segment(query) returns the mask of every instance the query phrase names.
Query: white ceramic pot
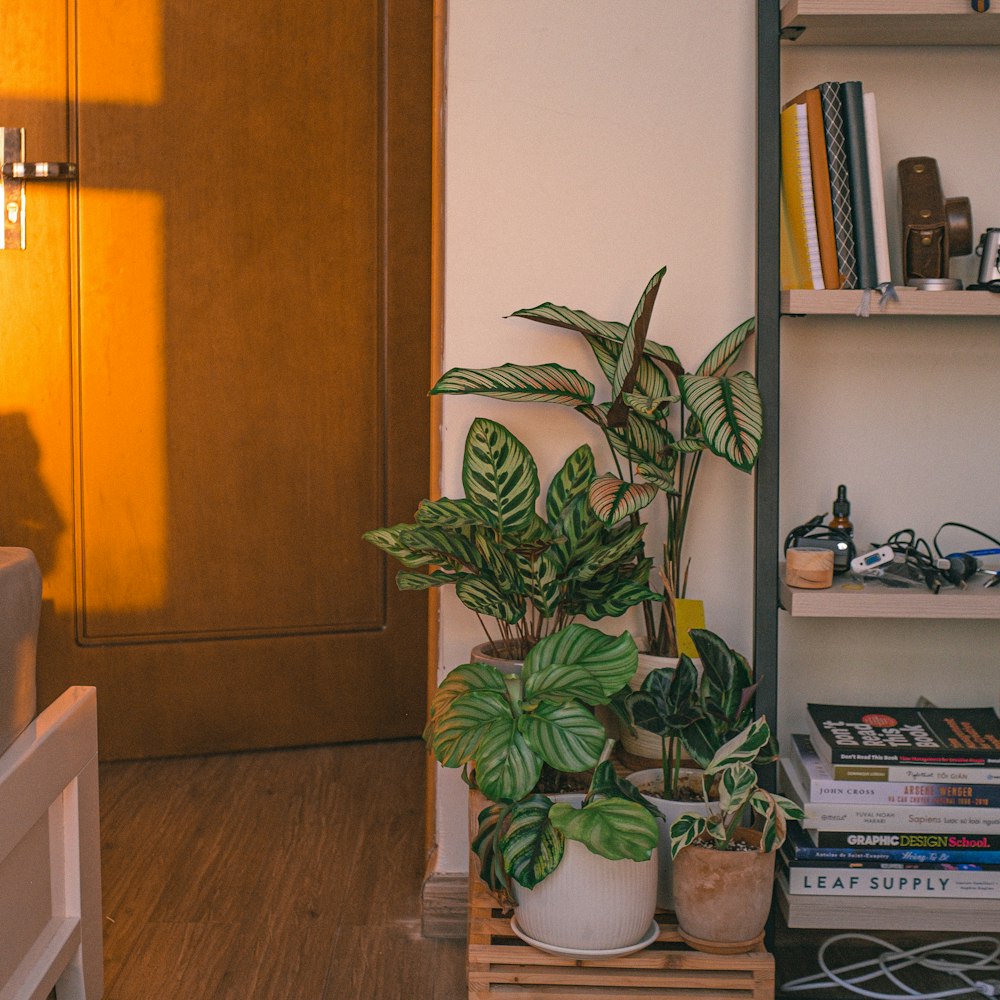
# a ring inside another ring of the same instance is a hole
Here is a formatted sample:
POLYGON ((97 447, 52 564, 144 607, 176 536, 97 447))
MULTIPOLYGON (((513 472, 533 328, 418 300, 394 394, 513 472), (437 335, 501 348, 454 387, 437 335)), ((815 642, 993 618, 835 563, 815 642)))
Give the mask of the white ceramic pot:
POLYGON ((523 665, 523 659, 514 659, 498 654, 506 651, 503 643, 497 644, 499 648, 489 641, 473 647, 470 656, 470 662, 477 663, 488 663, 495 667, 502 673, 520 675, 523 665))
MULTIPOLYGON (((621 725, 621 747, 627 752, 635 756, 657 761, 662 760, 662 744, 659 736, 644 729, 636 728, 634 736, 629 726, 621 725)), ((631 690, 638 691, 646 677, 651 671, 661 668, 676 668, 680 657, 666 657, 640 652, 638 656, 638 669, 628 683, 631 690)), ((694 660, 695 665, 700 669, 700 660, 694 660)))
POLYGON ((626 948, 639 942, 649 931, 656 910, 657 854, 655 847, 649 861, 610 860, 594 854, 581 842, 566 840, 564 855, 558 867, 532 890, 515 884, 518 926, 531 938, 556 947, 581 951, 593 951, 626 948))
MULTIPOLYGON (((659 831, 658 856, 657 906, 665 910, 674 911, 673 880, 669 830, 670 826, 683 812, 696 812, 707 815, 708 808, 703 801, 681 801, 663 798, 662 793, 648 792, 648 788, 663 789, 663 774, 662 767, 635 772, 626 776, 665 817, 657 820, 659 831)), ((681 769, 680 780, 700 794, 701 782, 701 772, 694 769, 681 769)))

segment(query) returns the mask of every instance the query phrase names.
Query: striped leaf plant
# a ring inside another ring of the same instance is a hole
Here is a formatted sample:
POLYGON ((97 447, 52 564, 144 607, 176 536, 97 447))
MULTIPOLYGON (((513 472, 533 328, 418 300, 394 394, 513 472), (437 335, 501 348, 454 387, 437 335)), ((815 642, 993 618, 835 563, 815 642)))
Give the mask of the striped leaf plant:
POLYGON ((773 742, 769 726, 762 715, 720 748, 706 767, 703 795, 708 806, 708 816, 692 812, 680 815, 670 826, 671 858, 675 858, 684 847, 696 844, 722 851, 731 850, 738 827, 743 825, 748 810, 761 819, 760 852, 769 852, 777 849, 785 840, 787 819, 804 819, 803 809, 788 798, 761 788, 753 765, 764 754, 770 755, 773 742), (718 795, 718 801, 710 801, 708 788, 713 785, 718 795))
POLYGON ((525 445, 502 425, 482 417, 473 421, 466 438, 462 474, 465 497, 422 501, 413 522, 367 531, 363 537, 404 565, 395 580, 402 591, 454 585, 459 600, 477 615, 489 641, 515 659, 521 659, 539 640, 558 631, 579 615, 593 621, 615 616, 656 596, 647 585, 650 563, 643 558, 642 526, 626 517, 600 518, 587 501, 591 487, 597 478, 592 450, 586 445, 576 449, 557 472, 544 497, 544 516, 536 510, 542 497, 536 463, 525 445))
POLYGON ((586 340, 608 385, 607 397, 599 402, 594 384, 577 371, 555 363, 528 366, 509 363, 482 369, 454 368, 445 373, 431 390, 438 394, 475 394, 511 401, 553 403, 574 408, 603 432, 616 468, 614 473, 596 478, 590 488, 591 507, 610 525, 625 517, 638 524, 640 511, 660 492, 666 496, 661 567, 663 595, 643 605, 649 653, 677 656, 674 599, 685 595, 687 572, 683 545, 698 471, 704 454, 715 454, 737 469, 750 473, 757 460, 763 428, 761 399, 755 379, 748 371, 731 371, 755 325, 749 318, 719 340, 695 369, 686 371, 674 349, 646 337, 665 267, 651 277, 628 324, 596 319, 584 311, 547 303, 513 312, 511 316, 578 333, 586 340))

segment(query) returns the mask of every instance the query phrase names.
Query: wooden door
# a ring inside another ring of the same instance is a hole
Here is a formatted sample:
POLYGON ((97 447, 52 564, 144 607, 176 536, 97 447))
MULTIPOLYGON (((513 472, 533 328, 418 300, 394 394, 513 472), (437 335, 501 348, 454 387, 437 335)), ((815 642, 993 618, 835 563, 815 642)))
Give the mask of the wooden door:
POLYGON ((426 598, 395 592, 392 567, 360 538, 364 529, 409 519, 428 481, 431 5, 417 0, 220 0, 7 0, 0 29, 11 58, 0 84, 0 125, 27 127, 27 160, 78 160, 78 186, 36 183, 27 187, 27 250, 0 252, 0 543, 34 548, 46 574, 38 677, 41 706, 72 684, 97 685, 103 756, 124 758, 407 736, 423 726, 426 671, 426 598))

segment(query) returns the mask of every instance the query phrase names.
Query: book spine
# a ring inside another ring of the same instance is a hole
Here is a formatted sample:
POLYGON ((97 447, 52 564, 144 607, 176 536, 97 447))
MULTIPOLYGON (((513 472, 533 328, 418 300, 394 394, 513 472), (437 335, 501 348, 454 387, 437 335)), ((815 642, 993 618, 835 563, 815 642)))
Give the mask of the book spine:
POLYGON ((920 805, 964 807, 984 806, 993 808, 1000 807, 1000 785, 983 785, 952 781, 944 782, 910 781, 899 782, 853 781, 833 778, 829 775, 808 737, 797 733, 792 739, 793 753, 787 760, 790 766, 798 767, 804 784, 804 790, 811 801, 829 803, 920 805))
POLYGON ((1000 785, 1000 768, 980 768, 957 765, 877 765, 843 764, 833 766, 833 778, 838 781, 917 783, 943 783, 966 782, 978 785, 1000 785))
POLYGON ((850 199, 850 180, 847 164, 843 117, 839 82, 827 82, 819 85, 827 150, 827 157, 838 264, 842 281, 841 288, 852 289, 858 287, 855 241, 850 199))
POLYGON ((875 257, 876 279, 879 286, 891 281, 890 259, 889 255, 884 182, 878 124, 876 99, 874 93, 868 92, 863 95, 865 127, 871 198, 871 209, 875 257))
POLYGON ((952 850, 887 850, 841 847, 804 847, 796 844, 791 851, 792 862, 806 865, 819 863, 842 862, 853 864, 879 863, 894 865, 951 865, 1000 866, 1000 851, 952 850))
POLYGON ((849 831, 818 831, 807 831, 808 838, 816 846, 822 848, 852 848, 908 850, 975 851, 1000 852, 1000 834, 989 834, 981 833, 971 834, 893 830, 877 833, 859 830, 849 831))
POLYGON ((799 184, 802 196, 805 227, 806 245, 812 288, 820 290, 825 288, 821 259, 816 217, 808 126, 808 114, 807 107, 803 105, 796 105, 796 131, 798 154, 799 184))
POLYGON ((782 287, 812 289, 816 287, 816 272, 822 277, 818 259, 818 243, 815 232, 815 216, 813 208, 811 229, 809 222, 809 213, 812 202, 811 180, 807 137, 803 145, 799 119, 799 106, 793 105, 782 111, 780 118, 781 150, 781 237, 780 258, 782 287))
POLYGON ((863 93, 860 81, 850 81, 841 83, 841 92, 847 160, 851 195, 851 208, 854 226, 855 244, 859 288, 871 288, 877 285, 873 223, 871 212, 871 196, 864 114, 863 93))
POLYGON ((792 894, 805 894, 889 897, 920 899, 976 898, 985 899, 1000 898, 1000 871, 899 869, 865 870, 833 866, 823 867, 809 867, 790 865, 786 867, 789 889, 792 894))

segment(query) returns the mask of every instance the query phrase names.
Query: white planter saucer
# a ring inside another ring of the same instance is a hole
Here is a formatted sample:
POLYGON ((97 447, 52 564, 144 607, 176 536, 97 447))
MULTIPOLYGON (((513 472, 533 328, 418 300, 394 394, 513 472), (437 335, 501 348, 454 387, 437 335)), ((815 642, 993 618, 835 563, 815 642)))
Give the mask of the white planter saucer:
POLYGON ((620 957, 634 953, 647 947, 658 938, 660 931, 659 924, 654 919, 645 934, 639 941, 629 946, 612 949, 585 950, 566 948, 548 944, 537 940, 527 935, 518 925, 516 915, 511 920, 511 928, 515 935, 526 943, 546 952, 554 955, 584 960, 620 957))

